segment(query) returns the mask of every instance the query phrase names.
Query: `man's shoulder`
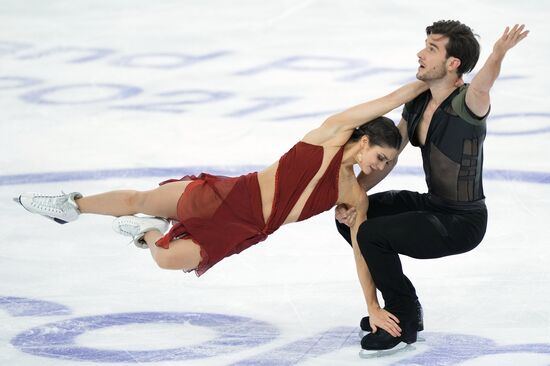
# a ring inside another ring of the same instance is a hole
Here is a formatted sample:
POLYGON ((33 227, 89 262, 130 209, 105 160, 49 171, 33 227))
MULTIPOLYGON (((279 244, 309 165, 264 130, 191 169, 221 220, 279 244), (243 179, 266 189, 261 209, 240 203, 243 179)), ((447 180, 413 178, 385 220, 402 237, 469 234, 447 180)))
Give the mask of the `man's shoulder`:
POLYGON ((457 94, 452 98, 451 105, 453 110, 460 118, 468 123, 475 125, 484 125, 488 114, 480 118, 473 113, 468 107, 466 103, 466 95, 470 84, 465 84, 459 87, 457 94))
POLYGON ((430 94, 430 93, 429 89, 408 102, 404 104, 404 111, 411 113, 417 111, 422 108, 430 94))
POLYGON ((465 96, 470 85, 471 84, 464 84, 458 88, 458 92, 453 99, 453 101, 458 98, 459 101, 460 99, 462 103, 465 98, 465 96))
POLYGON ((425 102, 430 96, 431 95, 431 91, 428 89, 420 94, 408 103, 421 104, 425 102))

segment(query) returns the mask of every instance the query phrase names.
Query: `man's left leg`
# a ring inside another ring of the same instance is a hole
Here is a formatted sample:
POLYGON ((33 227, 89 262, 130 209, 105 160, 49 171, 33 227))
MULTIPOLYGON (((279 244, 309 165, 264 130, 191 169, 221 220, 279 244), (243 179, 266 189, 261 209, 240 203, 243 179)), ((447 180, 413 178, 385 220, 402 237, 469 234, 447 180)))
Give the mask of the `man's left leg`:
POLYGON ((385 309, 397 316, 400 320, 403 335, 399 338, 395 338, 382 330, 367 335, 363 338, 362 345, 364 349, 388 349, 393 347, 401 341, 412 344, 416 339, 418 325, 417 298, 414 288, 403 272, 399 255, 401 254, 420 259, 436 258, 465 252, 474 248, 482 240, 486 219, 486 213, 481 212, 473 215, 452 215, 423 211, 415 211, 395 215, 379 217, 365 221, 361 226, 358 233, 358 241, 362 254, 366 261, 376 286, 382 293, 385 304, 385 309), (481 230, 474 230, 481 225, 481 230))

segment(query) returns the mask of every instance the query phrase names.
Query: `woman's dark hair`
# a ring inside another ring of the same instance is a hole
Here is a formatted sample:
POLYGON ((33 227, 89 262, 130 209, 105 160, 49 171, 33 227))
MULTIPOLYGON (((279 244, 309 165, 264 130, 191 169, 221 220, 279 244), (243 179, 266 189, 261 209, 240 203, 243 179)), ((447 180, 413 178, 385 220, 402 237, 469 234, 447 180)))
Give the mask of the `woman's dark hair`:
POLYGON ((480 46, 472 29, 459 21, 449 20, 440 20, 427 27, 426 32, 427 35, 435 34, 439 34, 448 38, 449 40, 446 46, 447 57, 454 57, 460 59, 461 63, 457 70, 457 74, 460 78, 465 73, 467 73, 473 70, 479 58, 480 52, 480 46))
POLYGON ((363 136, 367 136, 369 139, 369 145, 374 145, 399 149, 402 142, 402 137, 399 130, 395 125, 391 119, 381 116, 358 127, 354 130, 349 140, 353 142, 358 141, 363 136))

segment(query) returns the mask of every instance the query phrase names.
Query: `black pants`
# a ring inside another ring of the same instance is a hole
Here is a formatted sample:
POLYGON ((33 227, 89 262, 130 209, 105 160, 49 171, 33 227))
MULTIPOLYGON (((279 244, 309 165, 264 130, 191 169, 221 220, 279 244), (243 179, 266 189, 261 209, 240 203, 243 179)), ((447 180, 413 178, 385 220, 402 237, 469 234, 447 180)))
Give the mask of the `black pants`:
MULTIPOLYGON (((486 231, 487 219, 487 212, 484 202, 480 201, 472 205, 454 204, 446 203, 430 195, 407 191, 387 191, 370 196, 366 222, 361 224, 357 236, 359 246, 362 254, 365 259, 376 286, 383 296, 385 308, 403 321, 415 314, 416 291, 412 283, 403 273, 399 254, 421 259, 437 258, 466 252, 476 247, 481 241, 486 231)), ((351 244, 350 228, 337 222, 338 231, 351 244)))

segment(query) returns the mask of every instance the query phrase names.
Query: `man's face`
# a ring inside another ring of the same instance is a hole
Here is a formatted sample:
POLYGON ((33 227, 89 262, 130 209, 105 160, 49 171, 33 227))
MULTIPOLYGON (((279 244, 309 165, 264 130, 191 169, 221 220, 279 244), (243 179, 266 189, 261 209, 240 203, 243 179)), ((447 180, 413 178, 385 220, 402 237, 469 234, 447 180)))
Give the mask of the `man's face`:
POLYGON ((440 79, 446 76, 447 72, 447 61, 448 59, 446 50, 446 46, 448 42, 448 38, 439 34, 429 34, 425 42, 425 47, 417 53, 419 65, 416 76, 418 80, 427 81, 440 79))

